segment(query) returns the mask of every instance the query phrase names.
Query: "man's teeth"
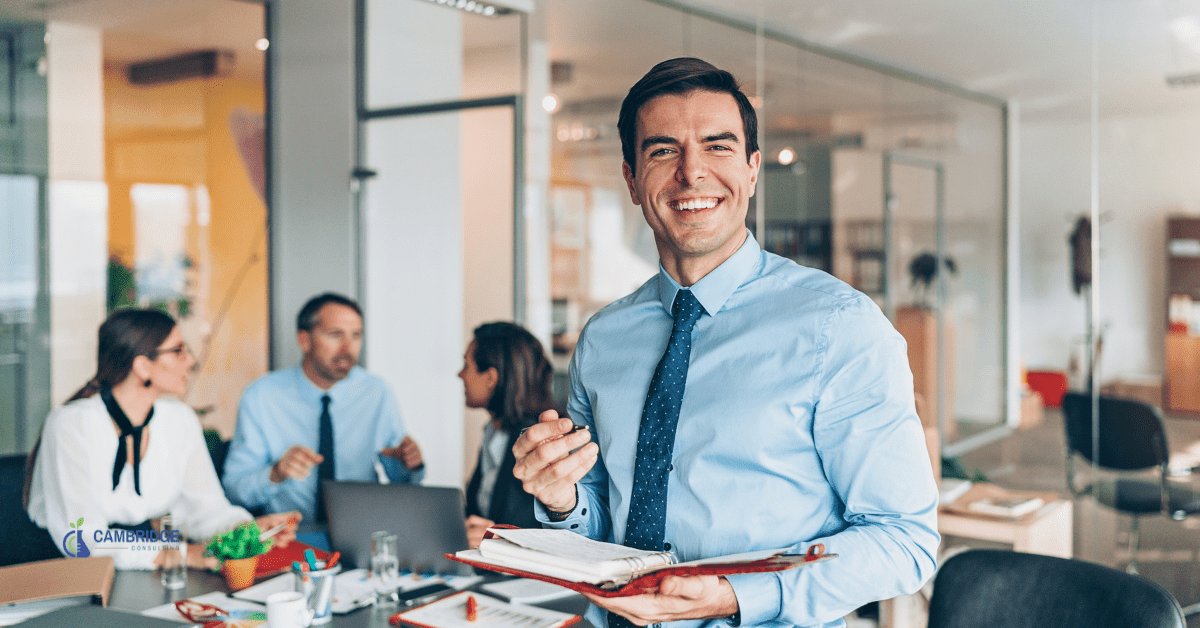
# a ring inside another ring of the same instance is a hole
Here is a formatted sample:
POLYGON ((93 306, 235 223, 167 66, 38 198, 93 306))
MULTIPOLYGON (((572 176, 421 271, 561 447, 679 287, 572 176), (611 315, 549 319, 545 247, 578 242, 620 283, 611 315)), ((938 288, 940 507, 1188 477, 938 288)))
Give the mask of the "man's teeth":
POLYGON ((675 209, 680 210, 695 211, 701 209, 709 209, 715 207, 718 199, 712 198, 707 199, 692 199, 680 201, 675 204, 675 209))

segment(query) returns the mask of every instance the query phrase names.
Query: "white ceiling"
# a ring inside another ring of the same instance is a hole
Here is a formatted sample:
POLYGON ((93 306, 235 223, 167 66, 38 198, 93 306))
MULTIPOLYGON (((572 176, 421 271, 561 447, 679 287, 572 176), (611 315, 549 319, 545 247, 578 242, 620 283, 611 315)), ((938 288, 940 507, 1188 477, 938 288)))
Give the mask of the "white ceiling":
POLYGON ((1200 0, 907 0, 687 0, 681 3, 754 25, 762 14, 766 27, 794 37, 1021 103, 1024 115, 1085 112, 1090 108, 1094 41, 1100 111, 1107 114, 1137 114, 1167 112, 1200 112, 1200 88, 1171 88, 1164 82, 1167 74, 1200 72, 1200 0))
MULTIPOLYGON (((1170 88, 1163 80, 1167 74, 1200 72, 1200 0, 748 0, 678 0, 678 4, 754 25, 761 15, 766 29, 1003 98, 1020 100, 1023 115, 1085 115, 1091 102, 1093 31, 1096 35, 1099 102, 1104 114, 1200 112, 1200 88, 1170 88)), ((646 60, 688 53, 731 67, 746 81, 753 82, 753 43, 735 42, 702 20, 683 18, 674 10, 643 0, 537 0, 547 11, 554 58, 570 60, 577 66, 575 91, 580 98, 621 96, 629 78, 647 70, 646 60)), ((235 49, 243 72, 261 66, 262 55, 252 47, 263 31, 261 3, 235 0, 0 0, 0 17, 41 20, 54 19, 104 28, 106 58, 118 64, 213 46, 235 49)), ((791 52, 772 43, 766 62, 771 67, 791 52)))

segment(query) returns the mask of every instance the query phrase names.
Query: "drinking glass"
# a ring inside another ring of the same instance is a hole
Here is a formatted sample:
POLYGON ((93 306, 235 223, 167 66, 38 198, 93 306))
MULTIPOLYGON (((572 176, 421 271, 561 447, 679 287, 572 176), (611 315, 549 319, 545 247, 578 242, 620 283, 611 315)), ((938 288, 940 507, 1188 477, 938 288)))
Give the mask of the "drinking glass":
POLYGON ((161 583, 164 588, 171 590, 184 588, 187 583, 187 543, 179 526, 174 518, 168 514, 160 519, 160 536, 163 548, 162 552, 161 583))
POLYGON ((399 585, 399 559, 397 551, 397 536, 386 531, 378 531, 372 534, 370 576, 375 588, 377 605, 387 604, 396 601, 396 591, 399 585))

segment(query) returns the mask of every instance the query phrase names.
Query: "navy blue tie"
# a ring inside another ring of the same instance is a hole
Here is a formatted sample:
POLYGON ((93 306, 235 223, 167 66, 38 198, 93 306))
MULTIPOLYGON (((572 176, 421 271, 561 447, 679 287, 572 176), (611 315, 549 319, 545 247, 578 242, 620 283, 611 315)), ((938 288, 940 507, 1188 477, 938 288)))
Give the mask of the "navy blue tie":
MULTIPOLYGON (((704 310, 689 289, 678 291, 672 310, 674 322, 667 348, 652 377, 640 425, 629 513, 624 541, 625 546, 652 551, 664 551, 665 522, 668 478, 672 468, 671 459, 690 358, 692 329, 704 310)), ((633 624, 623 617, 609 612, 609 628, 632 628, 633 624)))
POLYGON ((324 457, 318 468, 317 513, 317 521, 323 523, 326 519, 325 507, 323 499, 323 493, 322 480, 334 479, 334 454, 332 421, 329 409, 331 398, 327 393, 321 397, 322 405, 322 412, 320 416, 320 431, 318 453, 324 457))

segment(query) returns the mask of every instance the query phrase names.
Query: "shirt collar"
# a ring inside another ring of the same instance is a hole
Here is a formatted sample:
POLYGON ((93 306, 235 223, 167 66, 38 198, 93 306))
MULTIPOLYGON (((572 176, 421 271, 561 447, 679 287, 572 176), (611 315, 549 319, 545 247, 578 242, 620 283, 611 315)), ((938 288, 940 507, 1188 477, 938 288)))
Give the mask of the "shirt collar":
POLYGON ((336 399, 340 390, 346 387, 347 382, 357 377, 363 367, 356 365, 352 368, 347 377, 337 382, 327 390, 323 390, 311 381, 304 372, 302 364, 294 368, 299 382, 299 387, 305 397, 319 402, 322 396, 328 394, 332 399, 336 399))
MULTIPOLYGON (((745 241, 737 251, 690 288, 693 294, 707 313, 711 316, 715 315, 729 298, 743 282, 760 259, 761 249, 747 228, 745 241)), ((660 266, 658 290, 660 300, 664 308, 670 313, 677 293, 682 288, 665 269, 660 261, 660 266)))

